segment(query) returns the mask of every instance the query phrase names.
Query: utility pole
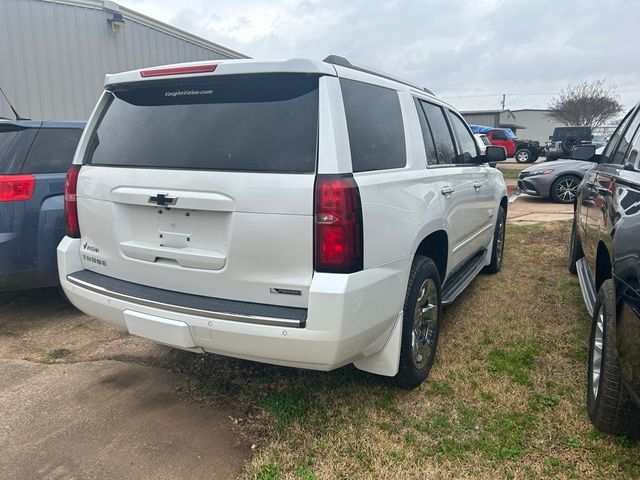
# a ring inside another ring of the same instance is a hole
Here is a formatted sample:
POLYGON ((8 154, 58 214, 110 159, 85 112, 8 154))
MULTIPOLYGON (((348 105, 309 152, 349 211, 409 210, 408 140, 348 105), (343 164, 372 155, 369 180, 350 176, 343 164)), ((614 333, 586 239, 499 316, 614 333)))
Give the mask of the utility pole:
POLYGON ((506 98, 506 94, 503 94, 502 96, 501 109, 504 110, 505 108, 506 98))

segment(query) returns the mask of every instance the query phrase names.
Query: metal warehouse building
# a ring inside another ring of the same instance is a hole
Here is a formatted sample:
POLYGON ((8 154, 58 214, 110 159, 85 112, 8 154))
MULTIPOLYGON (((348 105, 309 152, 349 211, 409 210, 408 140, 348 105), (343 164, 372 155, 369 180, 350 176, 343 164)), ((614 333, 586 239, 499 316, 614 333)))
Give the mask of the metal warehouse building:
MULTIPOLYGON (((48 119, 87 119, 102 89, 105 74, 149 66, 190 61, 233 58, 246 58, 246 56, 108 1, 96 0, 0 0, 0 86, 21 116, 37 120, 48 119)), ((14 118, 13 114, 6 100, 0 94, 0 117, 14 118)))

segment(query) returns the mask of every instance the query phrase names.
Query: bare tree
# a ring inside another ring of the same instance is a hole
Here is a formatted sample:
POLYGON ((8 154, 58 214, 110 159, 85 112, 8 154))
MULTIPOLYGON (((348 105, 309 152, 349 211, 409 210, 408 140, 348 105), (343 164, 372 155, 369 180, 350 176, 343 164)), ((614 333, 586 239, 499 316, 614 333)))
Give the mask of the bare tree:
POLYGON ((604 80, 596 80, 591 82, 585 81, 575 84, 570 84, 551 100, 548 106, 548 115, 566 125, 598 127, 608 120, 614 117, 623 111, 623 105, 619 102, 615 84, 607 87, 604 80))

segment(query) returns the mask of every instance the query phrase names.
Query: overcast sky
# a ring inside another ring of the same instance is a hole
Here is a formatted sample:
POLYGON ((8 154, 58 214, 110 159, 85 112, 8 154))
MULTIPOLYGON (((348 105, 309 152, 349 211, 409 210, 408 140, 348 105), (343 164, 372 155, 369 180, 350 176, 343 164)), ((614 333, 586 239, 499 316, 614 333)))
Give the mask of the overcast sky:
POLYGON ((502 93, 506 93, 506 108, 545 108, 551 96, 571 82, 603 78, 617 86, 621 100, 628 108, 640 99, 640 1, 550 0, 231 0, 117 0, 120 4, 250 56, 258 58, 282 58, 305 57, 321 59, 330 54, 337 54, 426 86, 459 109, 495 109, 500 107, 502 93))

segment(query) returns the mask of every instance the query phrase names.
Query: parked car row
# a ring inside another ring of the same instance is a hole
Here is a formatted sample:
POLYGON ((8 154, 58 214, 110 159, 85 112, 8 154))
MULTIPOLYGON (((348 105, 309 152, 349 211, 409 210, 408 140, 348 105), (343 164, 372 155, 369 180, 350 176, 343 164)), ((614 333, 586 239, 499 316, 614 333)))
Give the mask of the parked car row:
MULTIPOLYGON (((237 60, 170 65, 109 75, 95 110, 87 125, 71 122, 0 121, 0 288, 55 285, 56 262, 50 257, 57 243, 57 277, 68 299, 83 312, 135 334, 173 347, 307 369, 330 370, 346 365, 394 379, 399 388, 415 388, 426 379, 434 362, 445 305, 452 303, 480 272, 499 273, 504 259, 507 200, 505 181, 493 163, 506 160, 508 151, 493 130, 475 135, 457 111, 427 90, 332 55, 321 62, 306 60, 275 61, 237 60)), ((592 321, 588 374, 587 411, 595 426, 604 431, 640 438, 640 243, 640 105, 630 112, 601 151, 581 140, 570 147, 571 159, 524 169, 517 182, 521 191, 575 205, 568 269, 577 274, 592 321)))
POLYGON ((478 125, 469 125, 473 132, 478 135, 485 135, 491 145, 500 146, 504 148, 509 158, 513 158, 519 163, 534 163, 544 151, 544 147, 540 146, 539 142, 531 140, 522 140, 517 138, 509 128, 497 128, 478 125))

